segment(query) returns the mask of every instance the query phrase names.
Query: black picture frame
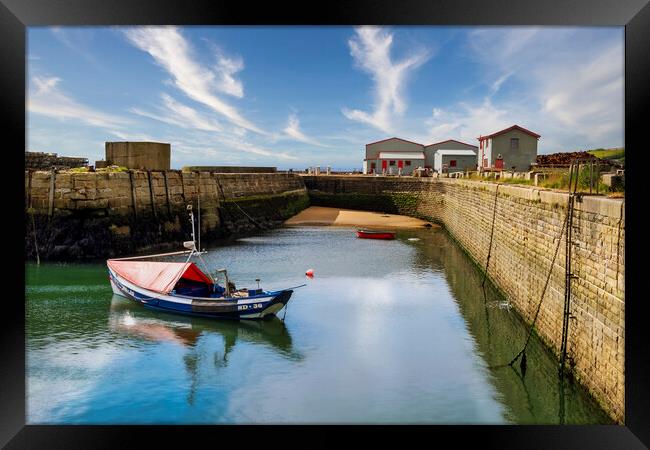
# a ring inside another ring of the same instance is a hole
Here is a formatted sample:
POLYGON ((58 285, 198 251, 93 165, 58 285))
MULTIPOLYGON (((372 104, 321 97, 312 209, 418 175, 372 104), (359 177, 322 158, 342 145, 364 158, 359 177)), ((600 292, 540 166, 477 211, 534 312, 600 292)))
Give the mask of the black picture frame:
POLYGON ((2 58, 0 81, 2 99, 0 111, 4 132, 5 184, 6 225, 16 226, 16 237, 25 231, 12 217, 14 211, 22 218, 20 170, 13 170, 25 161, 19 148, 25 149, 26 27, 50 25, 143 25, 166 24, 233 25, 506 25, 625 26, 625 145, 627 149, 626 201, 633 201, 626 210, 626 248, 628 262, 626 276, 626 360, 626 417, 624 426, 521 426, 313 427, 289 426, 278 429, 268 426, 227 427, 223 426, 47 426, 25 425, 25 342, 24 265, 12 260, 25 252, 9 227, 6 232, 4 274, 7 280, 2 305, 3 322, 0 367, 0 444, 9 448, 126 448, 144 438, 148 449, 158 443, 184 442, 187 446, 197 438, 214 447, 229 438, 266 443, 276 440, 282 445, 295 443, 297 431, 313 435, 308 442, 300 438, 300 446, 342 445, 339 431, 354 431, 379 441, 392 434, 408 437, 410 441, 436 446, 446 441, 457 447, 476 439, 479 446, 511 448, 646 448, 650 443, 650 394, 648 390, 650 375, 645 323, 648 309, 642 285, 644 279, 639 266, 647 241, 640 218, 642 187, 639 182, 647 137, 645 122, 650 116, 650 7, 647 0, 518 0, 466 0, 444 1, 408 0, 373 0, 313 3, 307 2, 259 3, 207 0, 184 3, 170 1, 28 0, 0 0, 0 54, 2 58))

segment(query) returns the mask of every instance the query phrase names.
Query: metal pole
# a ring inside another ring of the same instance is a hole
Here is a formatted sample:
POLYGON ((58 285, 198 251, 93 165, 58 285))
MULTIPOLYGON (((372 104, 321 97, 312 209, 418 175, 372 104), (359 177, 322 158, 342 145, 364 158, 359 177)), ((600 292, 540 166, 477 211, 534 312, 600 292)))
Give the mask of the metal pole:
POLYGON ((200 189, 200 177, 199 180, 199 187, 197 203, 198 215, 198 250, 201 251, 201 213, 200 198, 201 194, 200 189))
POLYGON ((187 205, 187 209, 189 212, 190 219, 191 223, 191 230, 192 240, 195 244, 196 243, 194 227, 194 218, 191 205, 187 205))
MULTIPOLYGON (((571 281, 574 276, 571 271, 572 231, 572 225, 573 211, 576 189, 569 194, 567 217, 566 237, 565 242, 566 246, 565 253, 565 285, 564 302, 563 321, 560 364, 559 371, 560 375, 564 374, 567 349, 568 333, 570 314, 571 281)), ((579 178, 580 171, 578 170, 576 178, 579 178)), ((573 173, 571 169, 570 180, 573 173)), ((581 166, 578 163, 578 168, 581 166)), ((577 188, 577 184, 574 186, 577 188)))

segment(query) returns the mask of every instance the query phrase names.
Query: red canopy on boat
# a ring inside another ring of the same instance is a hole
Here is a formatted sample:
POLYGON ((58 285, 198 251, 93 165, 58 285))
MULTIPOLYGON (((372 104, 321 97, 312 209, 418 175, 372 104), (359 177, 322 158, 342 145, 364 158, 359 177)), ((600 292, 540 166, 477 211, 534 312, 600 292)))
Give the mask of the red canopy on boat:
POLYGON ((212 280, 205 274, 192 262, 185 263, 179 262, 160 262, 117 260, 107 260, 108 267, 118 275, 128 281, 145 289, 164 294, 169 293, 181 278, 189 280, 208 283, 212 284, 212 280))

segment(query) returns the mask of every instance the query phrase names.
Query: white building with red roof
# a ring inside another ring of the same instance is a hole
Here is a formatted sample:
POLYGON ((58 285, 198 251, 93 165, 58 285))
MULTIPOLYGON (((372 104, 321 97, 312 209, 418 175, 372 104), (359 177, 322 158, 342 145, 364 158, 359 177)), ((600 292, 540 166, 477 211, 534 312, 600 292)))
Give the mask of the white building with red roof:
MULTIPOLYGON (((468 170, 476 170, 477 146, 450 139, 429 145, 425 145, 395 137, 384 139, 366 145, 363 169, 363 174, 396 174, 409 175, 418 167, 434 169, 436 161, 442 161, 447 171, 468 170), (440 150, 444 150, 444 155, 441 153, 436 160, 436 153, 440 150)), ((441 167, 436 169, 440 171, 441 167)))
POLYGON ((363 169, 364 174, 396 174, 400 173, 404 175, 411 174, 415 168, 425 166, 424 144, 414 142, 395 137, 383 140, 374 142, 366 145, 363 169))
POLYGON ((485 136, 478 137, 479 142, 478 159, 479 170, 485 170, 502 169, 509 170, 514 168, 515 171, 526 171, 530 170, 531 165, 535 163, 537 155, 537 145, 540 135, 517 125, 514 125, 510 127, 485 136))

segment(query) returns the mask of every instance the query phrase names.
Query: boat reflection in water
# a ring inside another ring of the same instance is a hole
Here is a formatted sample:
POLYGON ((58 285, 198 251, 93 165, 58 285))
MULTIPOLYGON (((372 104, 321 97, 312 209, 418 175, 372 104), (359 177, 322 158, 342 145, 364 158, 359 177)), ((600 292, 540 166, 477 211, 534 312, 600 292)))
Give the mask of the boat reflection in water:
POLYGON ((212 370, 225 370, 228 365, 228 359, 238 342, 266 347, 274 353, 292 361, 299 361, 303 359, 302 355, 293 350, 291 336, 283 321, 274 316, 264 321, 249 321, 217 320, 163 313, 146 309, 125 298, 113 294, 110 307, 109 320, 109 329, 132 341, 163 343, 173 342, 189 349, 183 356, 183 362, 191 381, 187 400, 190 405, 194 404, 195 397, 202 380, 201 361, 212 360, 212 370), (212 345, 211 337, 221 337, 223 341, 223 350, 212 345), (200 345, 203 340, 207 345, 200 345))
POLYGON ((291 359, 301 359, 301 356, 294 352, 292 348, 292 339, 283 321, 276 317, 263 321, 236 321, 228 320, 218 321, 201 318, 162 313, 157 311, 151 311, 117 295, 113 295, 111 302, 109 318, 109 328, 113 331, 129 336, 149 341, 165 341, 174 342, 189 347, 196 346, 199 339, 205 335, 216 334, 221 336, 225 343, 225 350, 226 354, 232 350, 238 340, 264 345, 291 359))

